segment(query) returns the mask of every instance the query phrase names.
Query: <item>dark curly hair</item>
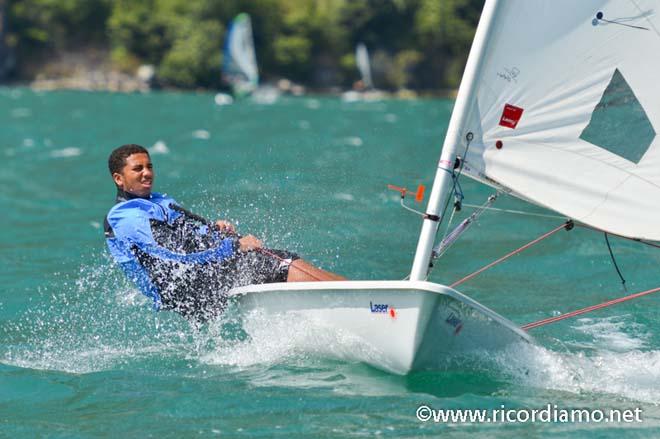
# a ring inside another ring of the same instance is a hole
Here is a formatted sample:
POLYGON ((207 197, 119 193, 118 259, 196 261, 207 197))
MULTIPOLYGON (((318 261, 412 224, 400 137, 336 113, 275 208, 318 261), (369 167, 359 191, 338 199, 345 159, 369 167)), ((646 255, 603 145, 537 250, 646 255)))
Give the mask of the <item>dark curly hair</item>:
POLYGON ((115 173, 120 173, 126 164, 126 160, 130 155, 138 153, 143 153, 149 155, 147 149, 142 146, 135 144, 125 144, 113 150, 110 155, 108 159, 108 166, 111 176, 115 173))

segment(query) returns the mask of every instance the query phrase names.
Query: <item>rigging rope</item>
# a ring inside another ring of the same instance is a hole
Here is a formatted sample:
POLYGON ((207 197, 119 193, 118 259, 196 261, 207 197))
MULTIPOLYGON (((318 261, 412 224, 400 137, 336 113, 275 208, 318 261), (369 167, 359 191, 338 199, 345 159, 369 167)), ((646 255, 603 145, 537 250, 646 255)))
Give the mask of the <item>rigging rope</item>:
POLYGON ((470 204, 464 203, 463 206, 473 208, 483 208, 487 210, 497 211, 502 212, 521 215, 539 217, 568 220, 569 218, 563 216, 547 214, 541 214, 515 210, 505 209, 490 207, 484 207, 477 205, 470 204))
MULTIPOLYGON (((454 165, 451 170, 443 169, 451 175, 453 183, 451 192, 454 194, 454 210, 460 210, 464 196, 459 180, 464 166, 464 160, 457 156, 455 159, 454 165), (454 172, 456 168, 458 168, 458 172, 454 172)), ((466 139, 466 147, 464 153, 464 158, 466 156, 474 136, 473 132, 468 132, 465 137, 466 139)), ((442 220, 444 217, 452 197, 448 197, 440 217, 442 220)))
MULTIPOLYGON (((452 187, 451 191, 454 195, 454 208, 446 228, 444 239, 447 235, 448 230, 455 213, 461 210, 462 203, 464 196, 459 180, 464 166, 464 160, 457 156, 456 156, 451 170, 442 168, 445 172, 449 173, 452 179, 452 187), (454 171, 458 168, 458 172, 454 171)), ((464 152, 464 156, 466 156, 474 136, 473 132, 468 132, 465 137, 466 141, 466 146, 464 152)), ((448 196, 445 204, 439 217, 440 221, 444 220, 447 209, 451 200, 451 196, 448 196)), ((433 262, 435 258, 432 252, 426 272, 426 277, 427 279, 433 267, 433 262)))
POLYGON ((627 292, 626 283, 626 281, 621 272, 619 268, 614 255, 609 241, 608 234, 607 232, 604 232, 605 241, 606 241, 609 253, 612 260, 612 262, 621 281, 623 286, 624 291, 627 292))
POLYGON ((500 194, 499 192, 488 197, 487 201, 470 215, 470 216, 466 218, 450 232, 448 230, 453 218, 456 209, 454 209, 447 226, 447 231, 439 244, 432 249, 432 261, 442 256, 470 226, 485 212, 486 208, 492 204, 500 194))
POLYGON ((515 250, 483 267, 469 275, 449 285, 451 289, 457 286, 476 276, 482 272, 525 250, 563 229, 570 230, 573 228, 573 221, 567 221, 567 222, 555 228, 515 250))
POLYGON ((648 31, 649 29, 645 27, 623 23, 620 21, 609 20, 604 18, 604 16, 603 12, 599 11, 596 15, 595 19, 593 20, 596 24, 599 20, 600 21, 612 24, 624 26, 630 28, 641 30, 645 30, 648 31))
MULTIPOLYGON (((449 285, 451 289, 473 278, 484 271, 523 251, 563 229, 570 230, 574 227, 573 221, 567 218, 555 215, 541 214, 505 209, 492 208, 488 202, 481 206, 465 204, 465 206, 478 209, 474 213, 455 228, 452 232, 448 233, 455 213, 461 208, 464 196, 458 180, 463 170, 464 159, 457 158, 457 163, 452 170, 445 170, 451 174, 453 182, 452 192, 454 193, 454 208, 448 223, 442 240, 433 250, 429 271, 433 266, 432 261, 443 254, 461 233, 467 229, 472 221, 485 210, 492 210, 515 214, 540 217, 567 219, 565 223, 517 249, 490 263, 469 275, 449 285), (460 168, 458 172, 454 172, 456 168, 460 168)), ((599 304, 577 310, 561 315, 526 324, 521 327, 525 331, 572 317, 641 297, 660 291, 660 287, 633 294, 599 304)), ((622 282, 623 287, 626 292, 626 281, 618 266, 609 241, 608 232, 603 232, 613 264, 622 282)), ((660 245, 638 239, 615 235, 654 247, 660 247, 660 245)), ((466 135, 467 143, 465 151, 466 156, 473 136, 471 132, 466 135)), ((441 218, 443 218, 449 205, 451 198, 449 197, 443 209, 441 218)), ((584 227, 599 230, 587 225, 579 224, 584 227)), ((602 19, 602 13, 600 13, 598 19, 602 19)), ((611 22, 615 24, 624 24, 622 23, 611 22)))
POLYGON ((526 324, 521 327, 524 331, 566 319, 592 311, 600 309, 637 298, 660 291, 660 287, 659 287, 615 299, 599 304, 577 310, 558 316, 552 317, 526 324))

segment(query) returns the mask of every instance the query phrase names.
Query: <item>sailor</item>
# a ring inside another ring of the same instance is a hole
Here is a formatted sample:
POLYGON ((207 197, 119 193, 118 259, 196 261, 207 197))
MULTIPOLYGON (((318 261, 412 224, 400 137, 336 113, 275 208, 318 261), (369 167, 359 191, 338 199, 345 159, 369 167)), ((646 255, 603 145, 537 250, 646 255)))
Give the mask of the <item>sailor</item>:
POLYGON ((343 280, 341 276, 314 267, 290 252, 265 248, 260 240, 252 235, 239 237, 231 223, 222 219, 211 223, 179 206, 174 199, 166 195, 153 192, 154 170, 148 151, 143 147, 133 143, 117 147, 110 155, 108 161, 109 170, 117 188, 116 203, 107 214, 104 224, 106 241, 111 254, 127 276, 144 294, 153 300, 154 308, 175 311, 192 321, 204 322, 220 314, 226 306, 226 292, 231 288, 253 284, 277 282, 343 280))

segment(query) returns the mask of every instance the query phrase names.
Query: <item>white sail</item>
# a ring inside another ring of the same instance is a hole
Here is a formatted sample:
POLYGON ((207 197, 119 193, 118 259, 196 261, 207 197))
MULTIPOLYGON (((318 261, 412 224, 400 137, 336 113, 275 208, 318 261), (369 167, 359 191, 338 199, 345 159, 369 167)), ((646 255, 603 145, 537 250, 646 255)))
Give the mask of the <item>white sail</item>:
POLYGON ((227 33, 223 58, 223 76, 229 82, 240 92, 249 92, 253 90, 257 87, 259 81, 259 77, 254 46, 250 16, 242 12, 233 20, 227 33))
POLYGON ((464 172, 475 178, 510 189, 514 194, 596 228, 623 236, 659 241, 660 236, 660 143, 656 134, 660 128, 660 16, 660 2, 645 0, 508 0, 497 3, 491 28, 476 75, 476 86, 468 98, 466 117, 460 127, 460 143, 456 145, 456 153, 466 157, 464 172))
POLYGON ((361 75, 361 78, 366 89, 370 89, 373 88, 373 83, 372 79, 370 63, 368 51, 364 43, 359 43, 356 48, 356 63, 361 75))

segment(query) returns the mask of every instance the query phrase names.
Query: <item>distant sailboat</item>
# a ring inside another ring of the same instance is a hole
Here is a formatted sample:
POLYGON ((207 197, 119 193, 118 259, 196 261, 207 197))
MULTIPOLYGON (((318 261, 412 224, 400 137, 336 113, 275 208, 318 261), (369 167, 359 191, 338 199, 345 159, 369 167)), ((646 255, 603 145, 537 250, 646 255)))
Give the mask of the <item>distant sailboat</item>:
POLYGON ((356 48, 356 64, 361 75, 361 80, 363 85, 366 90, 373 89, 373 85, 369 55, 366 45, 363 43, 359 43, 356 48))
POLYGON ((254 46, 251 22, 249 15, 241 12, 232 22, 227 33, 224 50, 222 71, 224 80, 232 86, 232 90, 235 95, 240 96, 251 93, 258 87, 259 81, 259 75, 254 46))
POLYGON ((349 102, 365 100, 378 100, 383 98, 384 96, 383 92, 374 89, 374 85, 372 77, 372 73, 369 53, 365 44, 361 42, 356 45, 355 59, 357 68, 360 73, 361 79, 354 85, 354 89, 346 92, 342 94, 342 101, 349 102))
POLYGON ((226 37, 223 53, 222 78, 231 86, 232 94, 218 93, 215 98, 216 103, 220 105, 231 104, 235 98, 250 96, 259 103, 272 103, 277 99, 278 95, 276 90, 271 87, 259 87, 259 74, 255 50, 250 16, 244 12, 235 17, 230 25, 226 37))

